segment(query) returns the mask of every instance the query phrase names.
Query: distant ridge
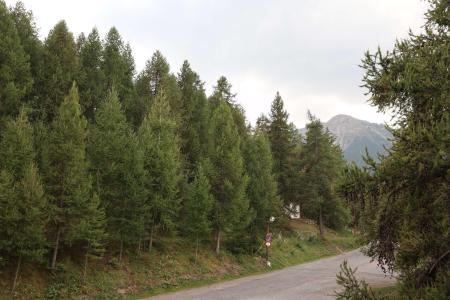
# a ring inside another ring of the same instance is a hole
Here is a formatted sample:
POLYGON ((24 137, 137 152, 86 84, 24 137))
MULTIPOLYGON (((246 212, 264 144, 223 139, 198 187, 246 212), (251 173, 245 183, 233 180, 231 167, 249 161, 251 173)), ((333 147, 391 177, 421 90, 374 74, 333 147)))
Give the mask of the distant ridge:
MULTIPOLYGON (((349 162, 353 161, 360 166, 364 164, 362 156, 365 152, 366 147, 372 157, 377 158, 377 154, 385 154, 385 147, 390 149, 391 145, 390 138, 392 137, 391 133, 387 130, 383 124, 371 123, 367 121, 357 119, 348 115, 340 114, 333 117, 327 122, 324 124, 335 137, 337 142, 343 151, 344 157, 349 162)), ((306 129, 301 129, 302 134, 305 134, 306 129)))

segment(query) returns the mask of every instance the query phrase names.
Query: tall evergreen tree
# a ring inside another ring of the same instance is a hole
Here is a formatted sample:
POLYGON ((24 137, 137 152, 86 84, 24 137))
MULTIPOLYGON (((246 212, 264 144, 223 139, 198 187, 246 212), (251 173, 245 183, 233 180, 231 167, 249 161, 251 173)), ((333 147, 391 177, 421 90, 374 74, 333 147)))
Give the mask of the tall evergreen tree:
POLYGON ((8 255, 8 259, 15 259, 17 264, 12 291, 15 289, 22 261, 30 260, 39 261, 45 251, 45 242, 44 227, 46 223, 46 202, 40 177, 34 163, 34 157, 32 135, 32 128, 23 109, 15 121, 7 121, 2 141, 0 145, 0 155, 2 159, 0 163, 0 211, 0 252, 8 255))
MULTIPOLYGON (((91 190, 91 179, 88 172, 88 162, 86 156, 87 128, 87 120, 82 116, 77 87, 74 83, 69 93, 64 99, 52 124, 47 143, 45 168, 47 193, 49 197, 51 218, 50 234, 54 239, 54 248, 51 263, 51 268, 55 268, 60 245, 65 242, 71 242, 73 236, 79 235, 78 231, 81 225, 91 217, 90 208, 92 199, 91 190)), ((85 241, 86 236, 78 238, 85 241)))
POLYGON ((303 186, 303 197, 305 200, 304 211, 307 216, 316 220, 322 237, 324 233, 324 224, 334 228, 345 225, 345 221, 346 215, 342 205, 335 193, 334 188, 337 179, 340 174, 344 164, 342 152, 338 146, 334 144, 334 138, 329 131, 324 128, 322 123, 308 112, 308 116, 310 123, 307 124, 306 142, 303 148, 303 159, 301 173, 303 186))
POLYGON ((267 136, 263 131, 257 130, 254 134, 248 141, 246 146, 245 157, 246 170, 249 177, 249 183, 247 189, 247 195, 251 206, 255 212, 255 218, 251 224, 250 231, 251 246, 254 248, 259 247, 258 242, 261 241, 262 234, 268 221, 271 216, 279 217, 282 209, 282 203, 277 192, 277 183, 273 173, 273 160, 269 142, 267 136))
POLYGON ((92 122, 94 118, 95 111, 100 105, 101 99, 104 99, 105 81, 105 75, 101 69, 102 63, 102 53, 103 49, 97 29, 95 27, 88 36, 85 42, 81 45, 80 52, 80 72, 79 77, 80 97, 80 101, 85 117, 92 122))
POLYGON ((15 116, 19 111, 23 98, 30 90, 33 82, 30 71, 29 57, 24 50, 13 16, 8 9, 3 1, 0 1, 0 28, 1 32, 0 39, 0 69, 0 118, 9 115, 15 116))
POLYGON ((104 74, 106 83, 104 87, 103 95, 102 99, 107 96, 112 87, 115 89, 119 99, 121 101, 125 111, 127 111, 132 102, 135 97, 135 93, 133 81, 133 78, 135 74, 135 64, 130 45, 124 43, 119 33, 115 27, 112 27, 107 34, 103 47, 103 60, 101 66, 101 70, 104 74))
POLYGON ((22 2, 18 1, 11 11, 24 51, 29 56, 30 72, 34 83, 25 96, 25 102, 35 105, 35 103, 39 101, 38 98, 40 94, 39 90, 43 83, 44 57, 44 48, 42 43, 39 38, 37 26, 36 26, 32 12, 26 10, 22 2))
POLYGON ((194 238, 196 243, 195 258, 195 262, 197 262, 199 242, 200 240, 211 233, 211 222, 210 217, 214 202, 211 192, 211 187, 202 163, 199 163, 193 180, 188 187, 188 191, 184 206, 184 230, 190 238, 194 238))
POLYGON ((43 79, 40 85, 39 91, 40 93, 39 100, 36 104, 38 112, 41 117, 49 122, 53 120, 57 113, 58 108, 69 90, 78 73, 78 64, 74 39, 73 34, 69 31, 65 21, 59 21, 49 33, 44 43, 44 57, 45 67, 43 71, 43 79))
POLYGON ((222 76, 218 79, 217 84, 214 88, 213 95, 209 98, 210 108, 212 110, 218 106, 220 102, 225 102, 231 109, 232 114, 234 122, 238 131, 241 141, 241 152, 243 151, 243 147, 247 138, 249 133, 249 129, 246 123, 245 112, 242 106, 235 101, 236 94, 231 91, 232 86, 226 77, 222 76))
POLYGON ((27 118, 26 110, 22 109, 15 120, 8 120, 5 125, 0 144, 0 157, 3 157, 0 161, 0 168, 7 170, 12 175, 14 180, 20 180, 24 177, 25 169, 29 167, 30 164, 34 162, 35 156, 33 145, 33 129, 27 118))
POLYGON ((377 207, 371 230, 366 231, 366 240, 369 244, 368 253, 388 270, 395 270, 401 273, 402 297, 414 299, 448 298, 450 294, 448 279, 450 275, 450 161, 449 156, 450 134, 449 91, 450 39, 449 4, 448 0, 430 0, 431 7, 426 14, 424 30, 419 34, 410 33, 409 37, 396 43, 393 51, 366 53, 362 66, 365 71, 364 84, 370 94, 370 102, 381 111, 394 111, 395 120, 392 130, 393 136, 393 145, 386 157, 382 158, 379 164, 371 163, 371 176, 369 183, 375 182, 378 193, 373 198, 368 191, 365 196, 365 203, 373 202, 377 207))
POLYGON ((218 106, 213 110, 210 122, 209 131, 209 155, 212 165, 211 175, 210 175, 213 194, 216 201, 214 206, 213 221, 213 226, 216 232, 216 253, 220 252, 222 233, 226 232, 231 235, 240 233, 246 228, 251 220, 252 214, 249 208, 249 203, 245 193, 248 181, 248 177, 245 175, 242 155, 240 148, 240 139, 233 118, 230 106, 223 100, 218 102, 218 106))
POLYGON ((139 140, 144 153, 144 168, 146 172, 147 201, 150 212, 147 225, 150 233, 150 243, 149 250, 151 250, 155 233, 160 229, 171 232, 176 229, 178 215, 180 204, 179 186, 182 174, 180 157, 178 136, 176 134, 176 124, 171 116, 169 103, 163 92, 158 95, 153 104, 150 112, 144 121, 139 131, 139 140))
POLYGON ((92 171, 94 175, 95 189, 99 196, 107 217, 107 231, 111 239, 120 244, 119 260, 121 260, 125 243, 136 243, 143 233, 143 215, 145 208, 143 204, 144 193, 143 184, 144 175, 142 153, 139 149, 137 139, 131 127, 127 122, 116 92, 112 90, 107 98, 100 106, 95 115, 95 124, 91 130, 89 146, 89 152, 92 165, 92 171))
POLYGON ((159 93, 164 93, 168 100, 172 114, 178 122, 180 111, 180 95, 175 76, 169 73, 170 69, 169 65, 167 61, 160 51, 156 51, 152 56, 151 60, 147 61, 144 70, 137 76, 136 85, 137 98, 133 105, 132 110, 133 121, 135 126, 139 126, 150 110, 151 107, 159 93))
POLYGON ((284 103, 278 91, 271 105, 270 119, 269 136, 273 157, 274 171, 278 184, 278 190, 285 206, 289 205, 291 201, 288 196, 289 184, 289 176, 290 168, 289 161, 291 154, 290 130, 288 122, 288 114, 284 107, 284 103))
POLYGON ((199 76, 192 70, 188 62, 185 60, 178 76, 178 83, 181 93, 181 104, 182 108, 180 132, 181 134, 181 151, 185 157, 186 161, 186 169, 190 177, 195 173, 196 165, 206 153, 206 149, 205 145, 207 140, 207 102, 203 84, 200 80, 199 76))

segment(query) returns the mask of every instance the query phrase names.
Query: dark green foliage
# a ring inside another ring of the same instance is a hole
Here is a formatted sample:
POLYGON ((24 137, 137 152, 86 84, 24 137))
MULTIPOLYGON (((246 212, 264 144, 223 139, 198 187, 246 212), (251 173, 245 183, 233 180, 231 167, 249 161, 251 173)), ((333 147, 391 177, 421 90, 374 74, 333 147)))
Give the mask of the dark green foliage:
POLYGON ((25 171, 34 161, 35 157, 33 146, 33 129, 28 121, 26 111, 23 109, 15 120, 8 120, 5 125, 2 134, 2 139, 0 143, 0 156, 2 159, 0 162, 0 168, 6 170, 12 175, 14 180, 19 180, 24 177, 25 171))
POLYGON ((86 40, 80 45, 79 55, 80 59, 80 73, 78 77, 78 81, 80 92, 80 102, 85 116, 91 123, 93 120, 95 111, 100 105, 100 101, 104 99, 105 83, 105 75, 101 69, 102 61, 102 53, 103 49, 97 29, 95 27, 88 36, 86 40))
POLYGON ((344 164, 342 153, 339 147, 334 144, 334 139, 330 132, 324 128, 322 123, 309 113, 308 115, 310 123, 307 124, 306 140, 302 152, 302 168, 300 174, 303 187, 302 196, 304 200, 303 208, 305 215, 313 219, 317 220, 321 234, 323 234, 323 224, 333 228, 343 228, 346 224, 346 213, 341 203, 334 190, 334 186, 344 164))
POLYGON ((289 159, 291 155, 290 130, 288 122, 288 114, 284 108, 284 103, 278 91, 271 105, 270 119, 269 136, 273 157, 274 173, 277 179, 280 196, 286 206, 292 201, 288 198, 289 182, 289 176, 290 168, 289 159))
POLYGON ((201 163, 199 163, 193 180, 189 185, 186 199, 184 205, 183 213, 184 221, 183 231, 190 237, 196 240, 196 256, 197 258, 198 242, 208 236, 212 230, 210 217, 214 202, 211 192, 211 186, 205 172, 204 168, 201 163))
POLYGON ((173 117, 178 121, 180 110, 180 94, 175 76, 169 73, 170 68, 164 56, 158 50, 152 56, 151 60, 147 61, 144 69, 138 76, 136 82, 136 89, 137 97, 130 107, 131 118, 137 128, 146 116, 159 93, 164 93, 169 102, 169 106, 173 117))
POLYGON ((210 178, 213 189, 212 190, 216 201, 213 214, 213 225, 216 232, 216 252, 220 252, 220 240, 222 232, 227 232, 231 234, 239 234, 244 230, 251 220, 253 215, 249 207, 249 202, 245 195, 248 179, 244 172, 243 158, 240 149, 240 138, 237 132, 236 126, 233 120, 231 109, 227 103, 223 100, 218 102, 218 106, 213 110, 210 122, 209 131, 209 155, 212 165, 210 178))
POLYGON ((124 43, 119 33, 115 27, 112 27, 109 31, 105 39, 103 47, 103 58, 101 66, 101 70, 105 77, 106 84, 103 87, 103 95, 102 99, 107 96, 110 90, 114 87, 125 111, 127 111, 135 97, 133 78, 135 74, 135 65, 130 46, 124 43))
POLYGON ((21 42, 21 38, 15 24, 13 15, 8 9, 3 1, 0 1, 0 31, 1 29, 0 41, 0 118, 6 116, 16 116, 20 108, 23 97, 30 91, 33 81, 30 72, 29 56, 27 55, 21 42))
POLYGON ((265 227, 271 215, 279 219, 282 209, 282 203, 277 192, 277 183, 272 172, 272 155, 268 139, 264 132, 257 130, 247 141, 245 156, 246 171, 249 177, 249 183, 247 189, 247 196, 250 202, 250 205, 255 212, 255 218, 252 222, 250 228, 251 233, 252 245, 255 249, 260 246, 261 239, 264 235, 265 227))
POLYGON ((246 124, 245 112, 243 108, 240 104, 235 101, 236 94, 231 92, 232 85, 228 81, 226 77, 222 76, 218 79, 217 84, 214 88, 213 94, 210 98, 210 102, 214 108, 219 102, 224 101, 228 104, 231 109, 232 114, 234 122, 238 131, 238 133, 241 139, 241 152, 244 144, 244 142, 248 135, 248 127, 246 124))
POLYGON ((39 39, 38 34, 38 30, 34 21, 32 12, 26 10, 22 2, 19 1, 11 11, 12 16, 15 22, 17 31, 19 35, 23 49, 29 57, 30 71, 34 83, 31 88, 25 96, 25 102, 29 103, 34 106, 39 99, 40 93, 40 88, 43 82, 44 59, 43 61, 44 49, 43 44, 39 39))
POLYGON ((47 204, 40 177, 34 163, 34 155, 32 141, 32 128, 23 109, 16 120, 7 122, 0 145, 0 180, 0 255, 17 264, 13 286, 14 290, 22 261, 41 261, 45 251, 46 241, 45 236, 46 214, 47 204))
POLYGON ((87 128, 87 121, 82 115, 77 88, 74 83, 69 94, 63 101, 53 122, 48 136, 45 159, 46 186, 50 204, 50 214, 51 220, 50 233, 55 242, 51 267, 55 267, 59 245, 64 242, 73 242, 74 236, 78 240, 85 241, 88 237, 81 234, 79 229, 97 213, 92 211, 91 179, 88 172, 88 162, 86 156, 87 128))
POLYGON ((179 146, 179 140, 176 134, 176 124, 171 115, 168 99, 162 91, 156 98, 147 117, 144 120, 139 132, 139 143, 144 155, 145 183, 147 190, 147 205, 150 212, 147 216, 147 228, 150 234, 151 243, 155 229, 161 229, 167 231, 172 232, 176 229, 180 202, 179 190, 182 173, 179 146))
POLYGON ((181 138, 181 151, 185 158, 187 174, 191 177, 194 174, 196 165, 206 153, 205 145, 207 140, 207 106, 206 97, 203 85, 198 76, 190 67, 189 63, 185 61, 178 76, 178 84, 181 94, 181 125, 179 126, 181 138))
POLYGON ((143 233, 143 214, 145 210, 143 206, 143 199, 145 195, 143 186, 144 174, 142 153, 138 146, 138 141, 130 126, 127 122, 116 92, 113 90, 101 104, 95 115, 95 124, 92 128, 89 140, 89 154, 91 161, 91 168, 94 179, 95 189, 105 210, 107 221, 107 231, 111 239, 120 243, 122 248, 124 242, 131 243, 137 242, 139 238, 143 233))
POLYGON ((42 82, 39 83, 39 98, 35 105, 40 118, 48 121, 52 121, 56 115, 59 106, 68 92, 78 73, 78 62, 73 34, 69 31, 65 21, 59 21, 49 33, 44 44, 44 65, 42 82))
POLYGON ((370 102, 381 111, 389 110, 394 111, 396 123, 392 130, 393 146, 385 157, 378 163, 367 156, 366 161, 370 167, 369 172, 353 170, 341 185, 343 193, 350 202, 359 201, 358 209, 362 224, 367 224, 363 229, 363 238, 369 243, 368 254, 387 270, 397 270, 401 275, 402 295, 412 298, 431 298, 438 295, 449 298, 448 282, 450 265, 450 184, 450 161, 448 157, 450 141, 449 89, 450 41, 448 15, 449 1, 430 1, 431 5, 423 33, 418 35, 411 33, 409 37, 397 42, 392 52, 382 53, 380 49, 374 54, 367 53, 363 61, 365 71, 364 84, 371 96, 370 102), (358 177, 356 173, 364 173, 364 177, 358 177))

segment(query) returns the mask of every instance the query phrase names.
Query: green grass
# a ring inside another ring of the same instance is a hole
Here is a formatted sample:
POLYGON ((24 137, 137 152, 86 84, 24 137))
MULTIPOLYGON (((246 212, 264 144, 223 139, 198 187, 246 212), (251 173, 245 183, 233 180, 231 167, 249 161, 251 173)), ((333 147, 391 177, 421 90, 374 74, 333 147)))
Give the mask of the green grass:
POLYGON ((392 285, 390 286, 378 288, 373 288, 373 290, 378 299, 394 300, 398 300, 402 299, 399 294, 398 287, 397 285, 392 285))
MULTIPOLYGON (((145 253, 139 257, 133 254, 127 255, 121 265, 117 265, 115 257, 111 255, 105 257, 101 260, 91 262, 86 282, 82 281, 82 270, 79 262, 75 262, 68 258, 61 260, 57 272, 51 273, 44 268, 25 264, 17 291, 16 299, 133 299, 188 288, 196 287, 221 281, 234 279, 243 276, 265 272, 341 253, 341 252, 357 248, 356 239, 348 232, 335 232, 327 229, 324 241, 319 238, 316 227, 300 221, 294 221, 289 224, 289 228, 282 232, 275 232, 273 242, 270 248, 270 260, 273 266, 269 269, 265 264, 265 251, 263 247, 254 255, 233 255, 225 250, 218 256, 212 250, 212 245, 206 244, 199 249, 199 257, 197 263, 194 262, 194 248, 186 239, 174 238, 167 238, 162 241, 158 240, 152 253, 145 253)), ((10 299, 8 292, 10 284, 10 271, 6 270, 0 276, 0 299, 10 299)))

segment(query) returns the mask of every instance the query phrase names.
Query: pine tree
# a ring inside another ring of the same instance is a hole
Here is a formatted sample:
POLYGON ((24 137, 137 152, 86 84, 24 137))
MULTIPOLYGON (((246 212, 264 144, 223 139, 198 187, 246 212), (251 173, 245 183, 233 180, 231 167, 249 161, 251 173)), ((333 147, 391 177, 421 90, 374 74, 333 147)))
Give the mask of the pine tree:
POLYGON ((449 153, 450 137, 449 92, 450 38, 449 5, 448 0, 432 0, 430 8, 425 16, 426 22, 420 34, 410 33, 409 37, 397 42, 393 50, 385 53, 380 50, 374 53, 366 53, 362 65, 365 71, 364 84, 370 96, 370 103, 382 111, 393 111, 395 120, 391 131, 393 135, 393 145, 387 156, 382 158, 379 164, 371 163, 369 184, 375 183, 377 193, 365 192, 365 203, 371 203, 377 207, 371 230, 365 231, 366 240, 369 245, 368 254, 387 270, 397 270, 401 275, 402 297, 413 299, 449 298, 450 294, 448 280, 450 273, 450 172, 449 153))
POLYGON ((144 168, 146 172, 146 179, 145 184, 147 188, 148 206, 151 214, 147 217, 150 239, 149 250, 151 250, 155 233, 160 229, 170 232, 173 232, 176 228, 180 202, 179 187, 182 174, 180 157, 178 136, 176 134, 176 124, 171 116, 168 100, 163 93, 159 93, 153 104, 150 112, 144 120, 139 132, 139 137, 141 148, 144 154, 144 168))
POLYGON ((289 185, 289 174, 290 170, 289 160, 291 155, 290 130, 288 122, 288 114, 284 107, 283 101, 279 93, 277 92, 271 106, 270 118, 269 137, 273 157, 274 171, 278 184, 278 190, 285 206, 287 206, 292 202, 288 195, 289 185))
POLYGON ((0 68, 0 118, 6 116, 11 116, 15 117, 19 111, 23 97, 30 91, 33 82, 30 71, 29 57, 24 50, 13 16, 8 9, 3 1, 0 1, 0 28, 1 32, 0 39, 0 68))
POLYGON ((156 51, 152 56, 151 60, 147 61, 144 70, 137 76, 136 85, 137 98, 132 108, 133 122, 138 127, 149 112, 159 93, 164 93, 168 100, 172 116, 174 117, 177 122, 179 121, 181 105, 180 100, 180 93, 175 76, 169 73, 170 71, 170 67, 165 58, 160 51, 156 51))
POLYGON ((54 249, 50 267, 55 269, 59 248, 66 241, 70 241, 71 237, 75 236, 80 225, 90 217, 87 213, 92 198, 91 193, 91 180, 88 171, 88 162, 86 156, 87 122, 81 113, 77 88, 74 83, 69 93, 60 106, 51 127, 48 138, 45 159, 46 186, 50 204, 51 222, 50 233, 54 238, 54 249))
POLYGON ((193 180, 189 185, 186 199, 184 205, 184 229, 188 236, 194 239, 196 244, 195 257, 195 262, 197 262, 199 241, 211 233, 211 222, 210 217, 214 202, 211 192, 211 187, 202 163, 199 163, 193 180))
POLYGON ((79 77, 80 97, 80 101, 85 117, 91 122, 93 122, 95 110, 99 107, 101 99, 104 99, 105 81, 105 75, 101 69, 102 61, 102 53, 103 49, 97 29, 95 27, 88 36, 86 40, 82 45, 80 49, 80 72, 79 77))
POLYGON ((33 147, 33 129, 27 118, 26 110, 22 109, 15 120, 8 120, 5 125, 5 126, 0 144, 0 157, 3 157, 0 161, 0 168, 7 170, 12 175, 14 180, 20 180, 24 177, 25 169, 29 167, 29 165, 33 163, 35 159, 35 155, 33 147))
POLYGON ((78 64, 74 39, 73 34, 69 31, 65 21, 59 21, 49 33, 44 43, 44 62, 43 77, 39 87, 39 103, 36 102, 38 113, 42 119, 51 122, 56 115, 59 107, 65 96, 70 89, 74 80, 75 80, 78 72, 78 64))
POLYGON ((292 203, 299 206, 301 213, 301 207, 303 206, 302 191, 304 187, 302 185, 300 173, 302 166, 303 137, 301 135, 299 131, 293 123, 289 123, 289 130, 290 154, 287 158, 287 163, 288 167, 286 171, 287 185, 288 188, 285 193, 287 199, 292 203))
POLYGON ((29 56, 30 72, 33 80, 33 84, 25 96, 25 102, 35 106, 39 99, 39 91, 40 87, 43 83, 44 57, 44 49, 43 44, 39 38, 38 30, 34 20, 32 12, 26 10, 22 2, 18 1, 15 6, 11 11, 21 43, 25 52, 29 56))
POLYGON ((15 289, 22 261, 40 261, 45 251, 45 242, 44 227, 46 223, 46 202, 39 174, 34 164, 34 157, 32 135, 32 128, 23 109, 16 120, 7 122, 3 138, 0 144, 0 155, 2 159, 0 163, 0 211, 0 251, 9 255, 8 259, 16 259, 17 265, 12 290, 15 289))
POLYGON ((237 234, 243 231, 248 225, 251 220, 252 214, 245 192, 247 186, 248 178, 245 174, 244 169, 243 160, 240 148, 240 140, 230 107, 224 100, 218 102, 218 106, 213 110, 210 122, 209 131, 209 156, 211 160, 212 168, 210 176, 213 194, 216 201, 214 206, 213 221, 213 226, 216 232, 216 253, 220 252, 222 233, 237 234))
POLYGON ((125 111, 127 111, 132 102, 135 97, 135 91, 133 82, 133 78, 135 74, 135 63, 132 54, 130 45, 124 43, 119 33, 115 27, 112 27, 107 34, 103 47, 103 60, 101 66, 101 70, 105 77, 106 84, 104 85, 103 96, 101 99, 104 99, 108 94, 110 90, 114 87, 125 111))
MULTIPOLYGON (((248 137, 249 132, 248 127, 246 123, 245 112, 242 106, 235 101, 236 94, 231 92, 232 85, 229 83, 227 77, 222 76, 218 79, 217 84, 214 88, 213 94, 210 98, 209 101, 211 109, 217 107, 220 102, 225 101, 231 109, 232 114, 234 122, 235 123, 240 137, 242 141, 241 146, 243 146, 246 138, 248 137)), ((240 151, 243 151, 242 147, 240 151)))
POLYGON ((307 125, 306 141, 302 151, 303 157, 301 172, 303 188, 303 192, 302 196, 305 200, 304 207, 307 216, 316 220, 322 237, 324 234, 324 228, 325 224, 331 227, 337 227, 342 226, 345 222, 346 215, 344 210, 334 191, 334 185, 344 165, 342 152, 338 146, 334 144, 334 139, 330 132, 324 128, 322 123, 308 112, 309 123, 307 125))
POLYGON ((251 224, 250 229, 251 246, 254 248, 259 246, 257 241, 260 241, 265 226, 271 216, 278 217, 281 215, 282 203, 277 192, 277 183, 273 174, 273 160, 269 142, 267 136, 263 131, 257 130, 251 138, 247 142, 245 154, 246 171, 249 178, 249 183, 247 189, 247 196, 250 202, 250 205, 255 212, 255 218, 251 224))
POLYGON ((76 226, 76 228, 68 238, 71 242, 82 242, 85 249, 85 257, 83 273, 83 281, 86 277, 89 256, 95 258, 101 256, 105 250, 104 245, 107 235, 105 232, 106 220, 104 209, 101 207, 98 195, 95 192, 85 208, 84 213, 84 217, 76 226))
POLYGON ((180 132, 181 134, 181 151, 186 160, 186 167, 189 178, 195 173, 196 166, 206 152, 207 130, 207 102, 203 84, 200 80, 199 76, 192 70, 188 62, 185 61, 178 76, 178 83, 181 93, 181 104, 182 108, 180 132))
POLYGON ((133 131, 127 122, 116 92, 112 90, 106 100, 102 102, 95 115, 95 124, 91 130, 89 146, 89 153, 92 164, 91 166, 94 177, 95 189, 105 210, 107 221, 107 231, 111 240, 120 244, 119 260, 121 260, 125 244, 136 243, 143 233, 143 214, 145 210, 143 203, 144 194, 143 183, 144 175, 142 153, 139 149, 137 139, 133 131))

